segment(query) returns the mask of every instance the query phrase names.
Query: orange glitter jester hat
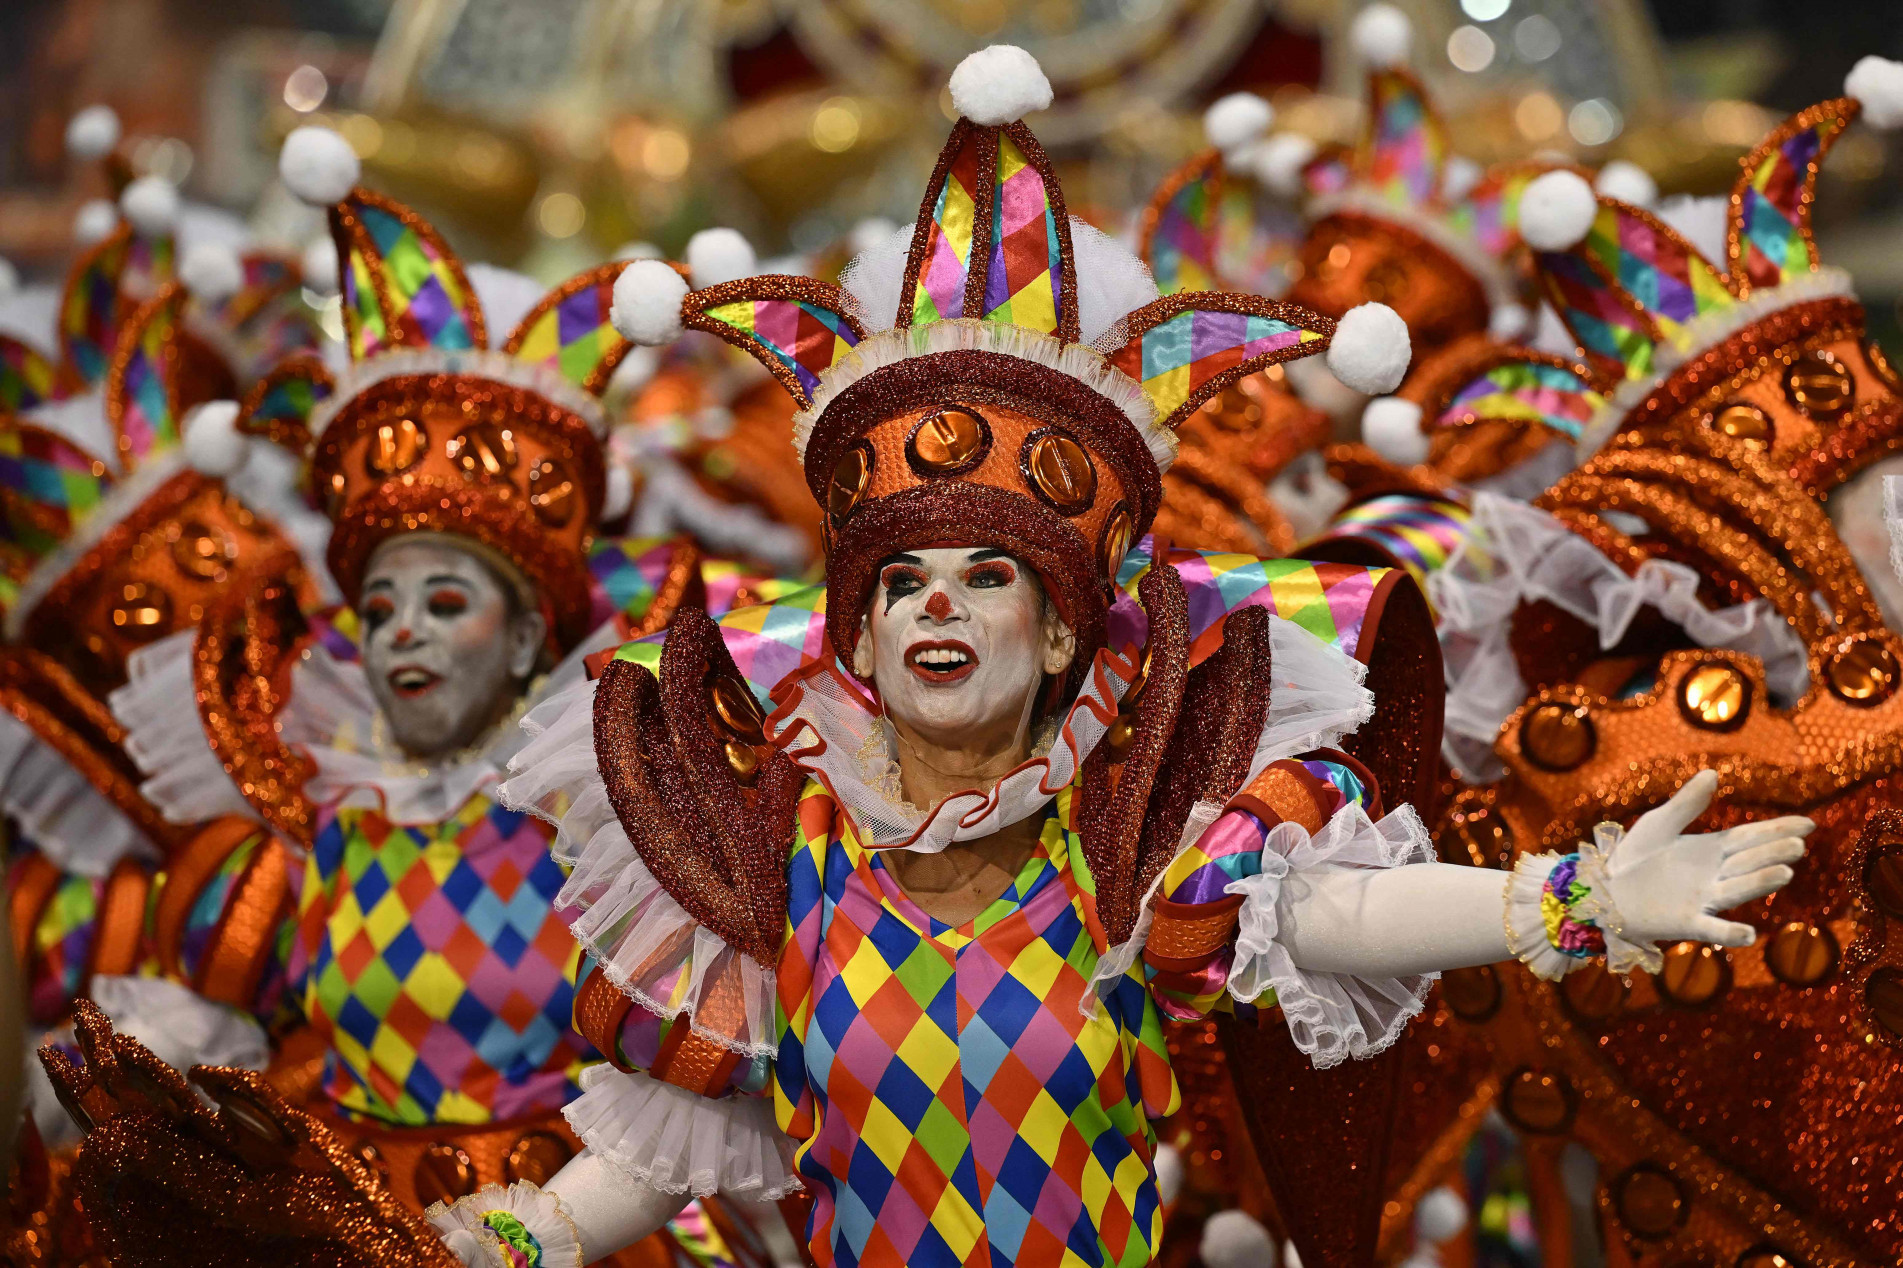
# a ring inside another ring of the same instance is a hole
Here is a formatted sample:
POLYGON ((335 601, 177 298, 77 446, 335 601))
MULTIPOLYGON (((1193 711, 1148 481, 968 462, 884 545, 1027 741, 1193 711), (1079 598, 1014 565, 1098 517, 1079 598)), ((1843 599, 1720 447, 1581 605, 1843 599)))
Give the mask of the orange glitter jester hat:
POLYGON ((586 554, 598 521, 627 509, 627 477, 604 462, 602 443, 609 426, 599 397, 631 345, 606 319, 618 265, 599 265, 525 304, 522 279, 500 270, 467 269, 435 229, 409 208, 359 185, 360 164, 344 138, 328 130, 309 126, 291 133, 280 156, 280 173, 294 194, 326 208, 337 250, 348 366, 335 376, 314 358, 295 358, 272 372, 246 402, 237 426, 307 454, 311 484, 334 523, 327 562, 346 599, 354 603, 367 562, 381 541, 416 531, 458 535, 486 548, 545 611, 554 644, 566 650, 586 632, 591 608, 586 554), (522 313, 507 336, 493 343, 488 319, 508 305, 522 313), (474 276, 491 283, 487 311, 474 276))
POLYGON ((852 263, 840 287, 801 277, 763 275, 695 291, 659 261, 635 261, 615 284, 615 326, 638 343, 665 344, 687 327, 711 332, 757 356, 800 403, 794 434, 809 488, 827 513, 829 639, 848 663, 879 560, 897 551, 947 544, 991 544, 1033 565, 1086 654, 1100 645, 1112 581, 1126 550, 1149 529, 1160 500, 1159 474, 1175 458, 1178 425, 1207 399, 1248 373, 1323 352, 1337 377, 1370 392, 1391 389, 1408 365, 1407 330, 1391 310, 1370 304, 1335 320, 1251 295, 1198 290, 1160 298, 1146 268, 1125 249, 1067 212, 1051 163, 1020 117, 1050 104, 1051 86, 1031 55, 1013 46, 993 46, 968 57, 951 76, 951 99, 960 116, 936 164, 915 225, 852 263))

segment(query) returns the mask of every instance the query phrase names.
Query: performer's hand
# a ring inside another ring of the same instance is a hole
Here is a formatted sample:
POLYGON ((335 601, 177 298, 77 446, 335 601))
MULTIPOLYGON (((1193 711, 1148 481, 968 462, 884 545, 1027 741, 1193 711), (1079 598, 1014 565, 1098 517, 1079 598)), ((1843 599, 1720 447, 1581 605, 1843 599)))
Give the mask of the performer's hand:
POLYGON ((1815 827, 1807 817, 1790 816, 1742 825, 1716 833, 1688 834, 1683 830, 1707 808, 1716 790, 1719 776, 1708 769, 1688 780, 1670 800, 1643 815, 1611 850, 1606 860, 1605 875, 1614 928, 1601 924, 1615 953, 1615 940, 1641 945, 1693 940, 1734 947, 1752 945, 1756 931, 1749 925, 1713 915, 1776 892, 1793 878, 1792 864, 1805 855, 1804 839, 1815 827))
POLYGON ((116 1034, 98 1007, 81 1000, 74 1025, 85 1065, 76 1065, 56 1048, 43 1048, 40 1055, 62 1104, 86 1134, 73 1167, 73 1179, 100 1249, 115 1268, 179 1268, 210 1263, 240 1268, 271 1268, 320 1263, 346 1268, 460 1268, 425 1220, 401 1204, 374 1173, 317 1120, 293 1107, 253 1071, 199 1066, 189 1081, 128 1036, 116 1034), (215 1113, 201 1101, 194 1085, 220 1106, 215 1113))

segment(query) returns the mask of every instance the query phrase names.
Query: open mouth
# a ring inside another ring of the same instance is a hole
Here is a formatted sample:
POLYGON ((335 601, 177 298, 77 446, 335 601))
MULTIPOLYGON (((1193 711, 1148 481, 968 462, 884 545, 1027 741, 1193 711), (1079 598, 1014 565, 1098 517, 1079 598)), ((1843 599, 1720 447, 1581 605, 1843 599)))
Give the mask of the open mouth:
POLYGON ((941 685, 957 682, 969 676, 978 666, 978 657, 968 645, 958 641, 929 641, 916 644, 909 649, 906 655, 906 663, 913 673, 927 683, 941 685))
POLYGON ((415 698, 425 694, 443 680, 438 675, 421 667, 405 666, 391 671, 388 676, 389 683, 398 696, 407 699, 415 698))

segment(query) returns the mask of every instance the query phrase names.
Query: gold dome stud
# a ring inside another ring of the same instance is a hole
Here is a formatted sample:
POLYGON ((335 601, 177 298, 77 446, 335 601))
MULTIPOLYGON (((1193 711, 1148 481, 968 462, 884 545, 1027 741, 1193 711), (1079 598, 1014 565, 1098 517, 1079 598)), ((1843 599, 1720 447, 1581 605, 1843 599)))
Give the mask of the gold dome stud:
POLYGON ((447 452, 469 478, 488 480, 504 478, 518 465, 519 455, 512 431, 493 423, 481 422, 465 428, 448 443, 447 452))
POLYGON ((122 635, 140 641, 150 641, 168 633, 171 627, 171 600, 164 590, 142 581, 132 581, 122 585, 119 597, 110 610, 110 619, 115 629, 122 635))
POLYGON ((1787 923, 1773 936, 1765 950, 1765 966, 1780 982, 1797 987, 1809 987, 1822 981, 1833 973, 1839 960, 1839 947, 1836 939, 1828 928, 1799 921, 1787 923))
POLYGON ((222 581, 230 568, 237 561, 239 553, 236 541, 222 529, 197 521, 189 521, 179 526, 179 534, 172 546, 172 557, 181 574, 193 580, 222 581))
POLYGON ((1830 353, 1820 350, 1798 354, 1785 371, 1784 386, 1790 402, 1812 419, 1823 422, 1834 422, 1849 412, 1855 402, 1855 382, 1848 370, 1830 353))
POLYGON ((1089 455, 1079 443, 1068 435, 1052 430, 1042 430, 1027 438, 1021 461, 1025 477, 1039 497, 1062 515, 1075 516, 1089 509, 1096 492, 1097 476, 1089 455))
POLYGON ((1490 966, 1482 965, 1446 971, 1441 977, 1440 988, 1442 997, 1452 1012, 1463 1020, 1476 1023, 1488 1020, 1496 1013, 1502 1001, 1502 991, 1497 972, 1490 966))
POLYGON ((529 471, 527 483, 530 506, 539 520, 553 528, 564 527, 573 520, 580 490, 564 464, 553 458, 545 457, 538 460, 529 471))
POLYGON ((1735 401, 1721 406, 1707 421, 1712 429, 1757 451, 1769 448, 1773 434, 1773 427, 1768 417, 1760 407, 1749 402, 1735 401))
POLYGON ((736 777, 744 783, 750 782, 758 770, 760 763, 758 752, 751 746, 740 741, 731 739, 723 743, 723 752, 729 768, 736 777))
POLYGON ((1099 547, 1099 565, 1108 583, 1114 586, 1122 563, 1132 543, 1134 529, 1132 519, 1126 506, 1120 502, 1112 511, 1102 531, 1099 547))
POLYGON ((546 1184, 573 1156, 575 1151, 564 1139, 552 1132, 538 1131, 524 1134, 511 1145, 504 1158, 504 1176, 509 1184, 525 1182, 540 1186, 546 1184))
POLYGON ((739 678, 731 674, 722 674, 714 677, 709 685, 710 702, 723 727, 734 737, 752 743, 764 743, 765 715, 751 689, 739 678))
POLYGON ((1752 700, 1751 682, 1731 664, 1712 662, 1695 667, 1684 679, 1679 689, 1679 702, 1682 713, 1691 724, 1705 730, 1730 731, 1743 724, 1752 700))
POLYGON ((437 1202, 450 1203, 475 1191, 478 1185, 476 1169, 470 1155, 460 1147, 441 1142, 434 1142, 427 1146, 415 1164, 412 1174, 413 1187, 419 1203, 427 1206, 437 1202))
POLYGON ((1903 1039, 1903 971, 1885 967, 1871 974, 1865 985, 1864 995, 1866 1004, 1876 1022, 1894 1037, 1903 1039))
POLYGON ((873 468, 873 454, 869 445, 862 440, 844 453, 835 464, 828 487, 827 508, 834 522, 842 524, 856 507, 869 483, 873 468))
POLYGON ((1885 915, 1893 919, 1903 920, 1903 843, 1887 842, 1871 853, 1865 865, 1864 878, 1865 889, 1872 903, 1885 915))
POLYGON ((1665 950, 1661 970, 1656 979, 1657 989, 1670 1001, 1686 1007, 1699 1007, 1713 1002, 1729 987, 1731 979, 1729 961, 1722 949, 1701 943, 1681 942, 1665 950))
POLYGON ((1521 727, 1521 748, 1535 765, 1552 772, 1563 772, 1577 768, 1591 757, 1596 747, 1596 732, 1587 709, 1582 706, 1549 701, 1537 707, 1528 714, 1521 727))
POLYGON ((380 423, 371 433, 364 455, 365 473, 373 479, 397 475, 415 465, 427 449, 429 439, 427 430, 415 420, 405 417, 391 422, 380 423))
POLYGON ((988 424, 978 415, 966 409, 948 408, 927 414, 912 430, 906 449, 908 462, 919 475, 926 478, 954 475, 970 469, 982 461, 989 448, 991 435, 988 424))
POLYGON ((1894 366, 1881 346, 1876 340, 1866 337, 1863 341, 1862 347, 1866 360, 1872 371, 1883 385, 1892 392, 1898 391, 1903 385, 1894 366))
POLYGON ((1571 1122, 1577 1103, 1577 1097, 1569 1081, 1561 1074, 1523 1067, 1510 1077, 1504 1092, 1503 1111, 1508 1119, 1523 1130, 1537 1134, 1551 1134, 1563 1131, 1571 1122))
POLYGON ((1623 978, 1613 973, 1602 964, 1589 964, 1566 975, 1559 984, 1559 991, 1564 1008, 1577 1020, 1595 1027, 1603 1027, 1623 1012, 1629 987, 1623 978))
POLYGON ((1881 703, 1894 693, 1898 684, 1899 666, 1894 652, 1875 634, 1858 634, 1846 639, 1828 666, 1827 677, 1833 693, 1849 704, 1867 707, 1881 703))
POLYGON ((1625 1227, 1637 1236, 1649 1240, 1663 1239, 1682 1225, 1688 1216, 1688 1202, 1682 1187, 1667 1171, 1653 1163, 1642 1163, 1616 1179, 1613 1190, 1615 1211, 1625 1227))

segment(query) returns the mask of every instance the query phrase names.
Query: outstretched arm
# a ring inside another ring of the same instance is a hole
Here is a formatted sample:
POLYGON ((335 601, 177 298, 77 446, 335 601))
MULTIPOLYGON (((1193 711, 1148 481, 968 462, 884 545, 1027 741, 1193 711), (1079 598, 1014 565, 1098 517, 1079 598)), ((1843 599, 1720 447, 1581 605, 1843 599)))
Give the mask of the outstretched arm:
MULTIPOLYGON (((1364 977, 1399 977, 1523 957, 1539 972, 1543 962, 1558 976, 1569 957, 1555 946, 1551 956, 1529 955, 1548 939, 1547 917, 1566 902, 1516 901, 1515 887, 1525 890, 1552 870, 1550 858, 1511 876, 1459 865, 1424 863, 1383 870, 1322 868, 1290 873, 1278 901, 1282 940, 1299 969, 1364 977)), ((1749 946, 1756 936, 1752 927, 1713 915, 1769 894, 1790 881, 1813 823, 1801 817, 1785 817, 1707 834, 1684 834, 1684 829, 1706 809, 1717 786, 1717 775, 1707 770, 1687 782, 1671 800, 1646 814, 1604 854, 1602 870, 1581 866, 1569 910, 1583 926, 1587 916, 1605 939, 1616 969, 1656 958, 1655 944, 1693 939, 1728 946, 1749 946)))
POLYGON ((584 1149, 550 1180, 546 1189, 556 1194, 577 1229, 584 1253, 581 1261, 590 1264, 658 1232, 688 1204, 689 1195, 664 1192, 630 1178, 592 1150, 584 1149))

